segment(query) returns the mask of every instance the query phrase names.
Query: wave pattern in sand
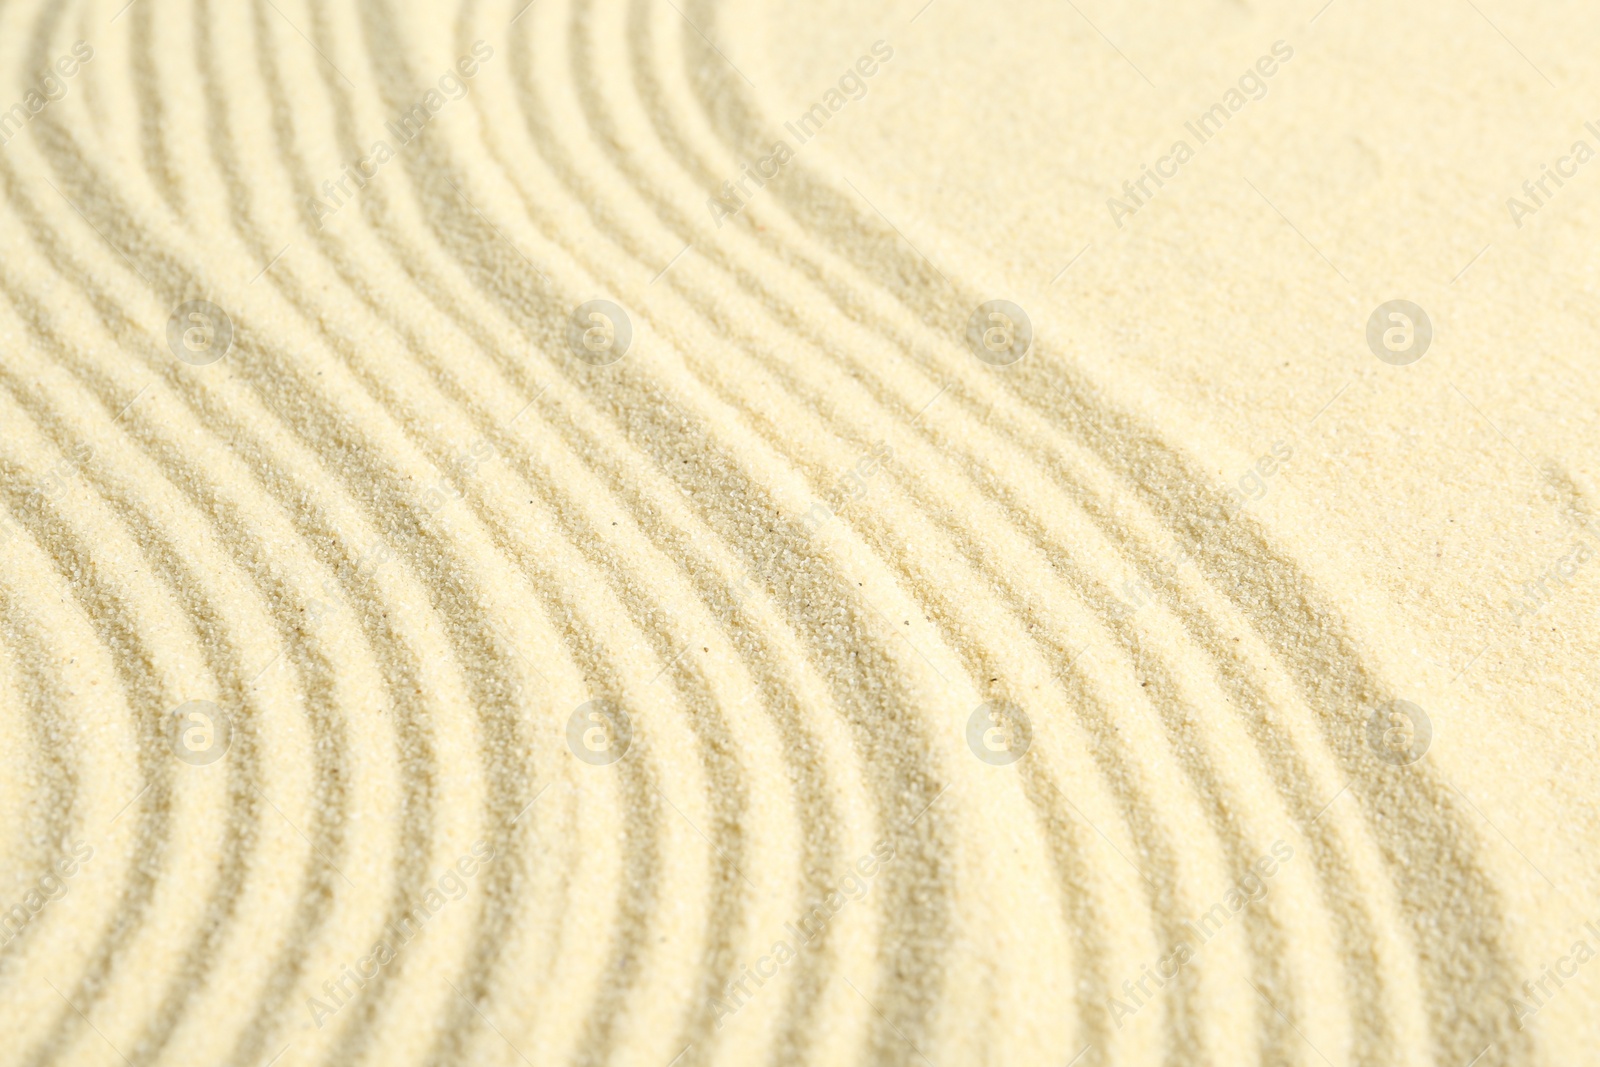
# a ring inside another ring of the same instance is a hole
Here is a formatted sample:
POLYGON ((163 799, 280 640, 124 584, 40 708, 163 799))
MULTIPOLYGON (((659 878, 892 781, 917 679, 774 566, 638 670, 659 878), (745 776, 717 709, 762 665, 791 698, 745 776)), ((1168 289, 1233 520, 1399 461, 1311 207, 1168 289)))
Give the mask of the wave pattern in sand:
POLYGON ((1515 978, 1474 822, 1429 768, 1376 757, 1368 724, 1395 695, 1308 576, 1227 503, 1176 443, 1077 367, 1043 325, 1010 367, 974 358, 966 327, 988 279, 934 267, 856 190, 803 151, 774 162, 770 133, 785 121, 720 51, 727 12, 712 2, 581 0, 444 5, 138 0, 128 6, 30 1, 0 8, 0 65, 26 114, 1 153, 0 434, 3 792, 8 937, 0 951, 5 1061, 20 1064, 1320 1063, 1383 1064, 1532 1062, 1504 1010, 1515 978), (749 168, 772 170, 723 218, 705 204, 749 168))

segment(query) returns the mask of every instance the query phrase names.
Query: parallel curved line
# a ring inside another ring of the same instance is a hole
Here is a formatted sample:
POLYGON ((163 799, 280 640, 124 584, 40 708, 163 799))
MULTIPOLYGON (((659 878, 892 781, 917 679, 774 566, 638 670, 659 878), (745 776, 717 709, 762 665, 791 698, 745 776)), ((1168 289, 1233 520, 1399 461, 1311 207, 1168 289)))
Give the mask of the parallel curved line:
POLYGON ((823 164, 803 156, 713 238, 699 203, 778 123, 725 55, 729 10, 713 0, 461 0, 457 3, 141 0, 134 5, 26 3, 0 11, 13 95, 82 37, 99 55, 0 158, 0 328, 18 349, 0 362, 0 511, 19 538, 0 548, 0 699, 29 776, 0 795, 33 836, 5 835, 8 886, 42 880, 75 835, 106 835, 99 867, 0 951, 0 986, 29 1006, 18 1063, 169 1062, 479 1063, 1003 1062, 1066 1042, 1102 1063, 1312 1062, 1305 1013, 1349 1062, 1537 1063, 1534 1041, 1500 1013, 1523 968, 1477 825, 1427 764, 1396 771, 1367 753, 1364 714, 1392 695, 1336 602, 1250 519, 1230 521, 1176 426, 1151 424, 1043 329, 1033 358, 1001 375, 976 367, 961 341, 967 313, 1006 272, 927 219, 917 226, 963 266, 932 265, 823 164), (1309 856, 1147 1006, 1160 1022, 1124 1029, 1104 1007, 1277 837, 1309 856), (323 227, 307 208, 327 177, 480 38, 496 49, 471 91, 323 227), (497 854, 397 957, 349 989, 346 969, 430 896, 477 838, 497 854), (884 838, 895 859, 766 985, 751 969, 884 838), (166 353, 161 315, 194 297, 224 304, 236 333, 225 363, 190 368, 166 353), (636 347, 621 364, 591 369, 566 354, 568 313, 597 294, 628 305, 636 347), (1024 704, 1036 735, 1024 763, 993 769, 965 753, 964 718, 983 699, 1024 704), (235 735, 223 765, 189 769, 171 755, 170 709, 201 694, 230 709, 235 735), (627 708, 635 733, 621 763, 591 768, 566 750, 567 716, 593 696, 627 708), (1130 618, 1116 596, 1119 577, 1157 572, 1169 540, 1194 562, 1164 579, 1165 600, 1130 618), (896 451, 863 504, 840 508, 836 477, 887 439, 896 451), (1049 983, 1062 983, 1056 1017, 1013 1017, 1049 983), (818 500, 837 511, 817 534, 795 520, 818 500), (87 694, 70 669, 77 651, 107 693, 87 694), (1354 814, 1322 803, 1348 782, 1354 814))

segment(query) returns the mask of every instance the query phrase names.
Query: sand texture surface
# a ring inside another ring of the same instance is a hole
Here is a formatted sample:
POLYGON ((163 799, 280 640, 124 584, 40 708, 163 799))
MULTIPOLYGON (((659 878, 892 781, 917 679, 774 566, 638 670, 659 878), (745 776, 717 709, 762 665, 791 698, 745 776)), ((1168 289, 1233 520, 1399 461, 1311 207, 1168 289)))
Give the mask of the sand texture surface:
POLYGON ((961 0, 17 0, 0 5, 0 1065, 506 1065, 1569 1067, 1600 1063, 1600 256, 1600 9, 1590 2, 961 0))

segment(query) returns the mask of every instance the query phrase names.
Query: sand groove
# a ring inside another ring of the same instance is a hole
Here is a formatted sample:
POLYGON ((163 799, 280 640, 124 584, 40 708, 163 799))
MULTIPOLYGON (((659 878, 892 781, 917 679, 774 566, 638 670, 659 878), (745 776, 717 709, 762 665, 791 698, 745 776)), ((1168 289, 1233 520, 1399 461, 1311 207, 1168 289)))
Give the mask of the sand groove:
POLYGON ((1 156, 0 363, 0 661, 4 890, 18 898, 86 840, 95 856, 0 952, 0 1022, 16 1064, 226 1064, 1439 1063, 1542 1063, 1504 1011, 1523 974, 1478 822, 1425 763, 1400 773, 1371 756, 1366 716, 1399 691, 1362 647, 1346 608, 1258 523, 1219 519, 1221 498, 1190 446, 1073 358, 1085 341, 1041 327, 1032 358, 996 375, 964 347, 965 319, 1005 271, 937 222, 937 268, 818 158, 799 158, 733 224, 710 229, 701 200, 756 154, 784 108, 732 68, 712 42, 738 39, 742 16, 711 0, 463 0, 455 5, 137 0, 133 5, 31 1, 0 8, 5 94, 83 39, 96 57, 1 156), (413 144, 325 220, 307 206, 454 62, 482 41, 493 53, 413 144), (1278 843, 1293 849, 1263 898, 1147 1001, 1126 991, 1278 843), (754 965, 886 841, 893 859, 764 985, 745 977, 754 965), (599 295, 627 308, 635 337, 623 362, 592 368, 567 349, 571 309, 599 295), (170 309, 200 298, 227 310, 234 349, 209 367, 179 362, 164 340, 170 309), (1024 706, 1033 744, 1016 766, 988 766, 967 749, 967 717, 986 700, 1024 706), (621 761, 593 767, 568 749, 568 717, 591 699, 626 709, 634 733, 621 761), (174 758, 174 708, 211 700, 232 724, 226 755, 204 766, 174 758), (418 932, 359 982, 346 978, 428 900, 418 932), (838 506, 839 473, 887 452, 859 506, 838 506), (1163 574, 1158 602, 1127 613, 1118 593, 1128 573, 1163 574), (1127 1025, 1106 1008, 1112 998, 1140 1006, 1127 1025))

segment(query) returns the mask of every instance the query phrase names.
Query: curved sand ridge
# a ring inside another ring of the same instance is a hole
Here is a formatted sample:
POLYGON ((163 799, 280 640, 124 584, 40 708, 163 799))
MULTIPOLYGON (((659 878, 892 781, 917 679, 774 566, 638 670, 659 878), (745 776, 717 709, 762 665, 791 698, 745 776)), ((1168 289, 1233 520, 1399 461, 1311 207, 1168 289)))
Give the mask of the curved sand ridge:
POLYGON ((718 48, 749 18, 708 3, 237 4, 137 1, 130 6, 27 3, 0 11, 8 99, 82 40, 93 54, 5 148, 0 462, 8 536, 0 558, 8 900, 44 888, 0 953, 7 1063, 1440 1063, 1542 1063, 1508 1008, 1531 969, 1514 946, 1485 825, 1427 760, 1400 767, 1371 744, 1372 717, 1400 696, 1330 593, 1256 523, 1239 519, 1173 427, 1153 423, 1127 388, 1081 369, 1042 320, 1026 359, 999 370, 966 345, 968 316, 1004 286, 1004 271, 948 233, 938 268, 814 151, 798 152, 719 225, 705 198, 765 158, 790 109, 763 95, 718 48), (574 307, 597 298, 627 309, 627 354, 593 366, 568 341, 574 307), (233 341, 215 363, 175 358, 167 320, 189 300, 223 309, 233 341), (1130 609, 1126 575, 1159 576, 1130 609))

